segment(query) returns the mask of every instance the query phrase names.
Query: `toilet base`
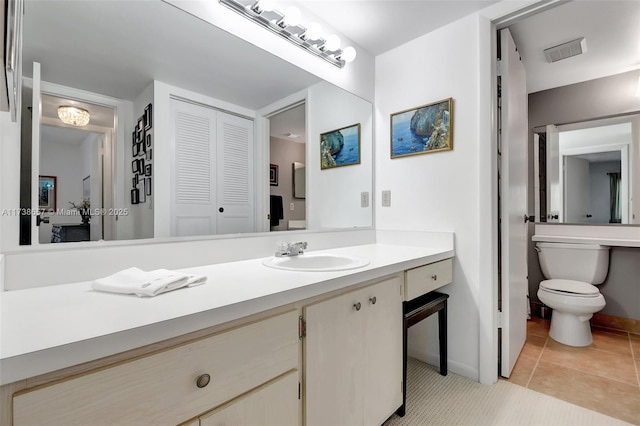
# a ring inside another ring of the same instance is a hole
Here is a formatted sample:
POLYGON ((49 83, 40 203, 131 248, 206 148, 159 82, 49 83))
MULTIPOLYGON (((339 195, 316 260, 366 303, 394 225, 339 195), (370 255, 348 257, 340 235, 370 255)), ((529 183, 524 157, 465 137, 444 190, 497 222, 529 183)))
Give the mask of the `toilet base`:
POLYGON ((551 323, 549 335, 553 340, 566 345, 577 347, 589 346, 593 342, 589 320, 594 314, 579 315, 560 312, 557 310, 553 310, 551 319, 551 323))

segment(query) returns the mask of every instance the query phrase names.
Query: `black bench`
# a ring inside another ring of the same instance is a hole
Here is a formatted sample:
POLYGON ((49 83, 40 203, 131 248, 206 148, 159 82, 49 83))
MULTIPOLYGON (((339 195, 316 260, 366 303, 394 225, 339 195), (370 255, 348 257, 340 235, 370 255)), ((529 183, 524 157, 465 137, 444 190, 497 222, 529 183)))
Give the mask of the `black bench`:
POLYGON ((404 325, 403 328, 403 405, 395 412, 400 416, 404 416, 406 411, 407 356, 407 340, 408 328, 428 317, 438 311, 439 340, 440 374, 446 377, 447 373, 447 299, 450 295, 433 291, 408 301, 403 302, 404 325))

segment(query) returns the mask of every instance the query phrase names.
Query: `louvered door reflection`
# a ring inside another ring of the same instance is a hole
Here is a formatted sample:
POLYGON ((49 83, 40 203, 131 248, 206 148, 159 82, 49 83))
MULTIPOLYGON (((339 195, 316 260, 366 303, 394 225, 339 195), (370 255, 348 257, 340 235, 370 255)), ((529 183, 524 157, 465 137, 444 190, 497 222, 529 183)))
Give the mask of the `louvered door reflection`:
POLYGON ((252 121, 208 108, 172 99, 171 104, 171 115, 173 122, 173 136, 174 160, 172 168, 171 214, 171 235, 176 236, 206 235, 253 231, 253 178, 252 174, 253 146, 253 125, 252 121))
POLYGON ((254 231, 253 197, 253 123, 249 120, 221 112, 217 112, 217 150, 218 154, 217 169, 217 223, 218 233, 222 234, 254 231))

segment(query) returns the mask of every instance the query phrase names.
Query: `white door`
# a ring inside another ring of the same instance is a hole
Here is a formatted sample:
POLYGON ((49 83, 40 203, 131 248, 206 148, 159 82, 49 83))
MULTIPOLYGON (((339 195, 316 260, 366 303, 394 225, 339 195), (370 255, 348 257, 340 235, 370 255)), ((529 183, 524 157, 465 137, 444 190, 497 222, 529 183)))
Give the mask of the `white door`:
POLYGON ((170 222, 172 236, 191 236, 216 234, 215 171, 216 157, 216 111, 211 109, 172 99, 170 104, 173 129, 173 137, 174 159, 171 170, 172 180, 170 222))
MULTIPOLYGON (((31 193, 31 203, 32 209, 39 209, 40 201, 40 191, 45 189, 40 188, 39 174, 40 166, 40 131, 42 111, 41 96, 41 64, 37 62, 33 62, 33 76, 32 80, 33 84, 32 101, 32 152, 31 175, 32 190, 31 193)), ((31 214, 31 245, 39 245, 39 230, 37 222, 38 218, 37 214, 31 214)), ((48 196, 56 194, 56 188, 50 188, 48 196)))
POLYGON ((501 376, 509 377, 526 339, 527 303, 527 227, 524 219, 527 212, 527 143, 528 139, 526 78, 524 68, 509 30, 504 28, 501 32, 501 82, 502 92, 500 166, 501 204, 500 210, 501 220, 501 299, 502 307, 501 376))
POLYGON ((564 215, 566 222, 573 223, 589 223, 590 195, 589 170, 589 160, 579 158, 572 156, 564 156, 564 215))
POLYGON ((547 222, 562 222, 562 204, 561 163, 559 151, 559 131, 556 125, 546 125, 546 142, 547 164, 547 222))
POLYGON ((253 141, 253 122, 247 119, 217 111, 217 203, 216 207, 217 215, 217 232, 221 234, 248 232, 255 232, 254 221, 255 217, 254 208, 254 181, 253 154, 254 150, 253 141))

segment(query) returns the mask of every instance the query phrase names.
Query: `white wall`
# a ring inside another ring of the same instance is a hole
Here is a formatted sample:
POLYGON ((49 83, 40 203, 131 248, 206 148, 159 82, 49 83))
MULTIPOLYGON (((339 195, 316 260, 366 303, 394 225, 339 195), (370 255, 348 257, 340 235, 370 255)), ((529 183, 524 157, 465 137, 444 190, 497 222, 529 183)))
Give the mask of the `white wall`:
MULTIPOLYGON (((490 197, 488 193, 479 193, 479 152, 490 147, 481 145, 478 135, 479 71, 477 39, 480 30, 478 18, 475 14, 421 37, 376 58, 376 196, 383 190, 391 190, 391 207, 376 206, 376 228, 434 231, 453 231, 455 235, 454 282, 442 289, 449 294, 449 367, 452 371, 477 380, 479 376, 478 330, 479 258, 478 253, 479 213, 481 202, 490 197), (447 98, 453 97, 453 150, 450 151, 390 159, 390 114, 447 98)), ((438 349, 436 322, 430 319, 414 326, 410 331, 410 354, 431 362, 438 349)))
POLYGON ((83 147, 84 143, 78 144, 61 143, 43 140, 41 146, 40 175, 56 177, 56 208, 64 213, 47 215, 51 218, 49 224, 42 223, 39 229, 39 243, 51 243, 51 236, 52 224, 59 223, 81 223, 81 215, 75 215, 70 202, 78 204, 82 202, 82 180, 86 175, 84 169, 85 155, 83 147))
POLYGON ((321 82, 310 87, 308 91, 306 115, 307 143, 307 229, 322 229, 371 226, 372 211, 371 202, 368 207, 361 207, 360 192, 369 192, 371 199, 372 154, 368 141, 372 140, 372 107, 370 103, 326 82, 321 82), (361 123, 361 164, 338 167, 322 170, 320 163, 320 134, 352 125, 361 123))

